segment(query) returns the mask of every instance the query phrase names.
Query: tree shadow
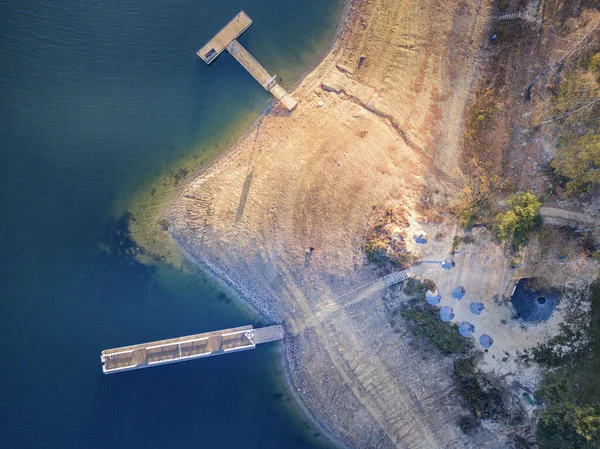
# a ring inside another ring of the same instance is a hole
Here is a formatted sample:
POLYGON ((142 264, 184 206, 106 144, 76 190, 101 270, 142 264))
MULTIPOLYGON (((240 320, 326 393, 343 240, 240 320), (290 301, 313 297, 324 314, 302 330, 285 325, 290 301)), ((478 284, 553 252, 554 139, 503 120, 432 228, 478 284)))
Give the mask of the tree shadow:
POLYGON ((238 222, 242 219, 246 205, 253 176, 254 169, 253 168, 248 171, 245 179, 237 211, 235 221, 238 222))

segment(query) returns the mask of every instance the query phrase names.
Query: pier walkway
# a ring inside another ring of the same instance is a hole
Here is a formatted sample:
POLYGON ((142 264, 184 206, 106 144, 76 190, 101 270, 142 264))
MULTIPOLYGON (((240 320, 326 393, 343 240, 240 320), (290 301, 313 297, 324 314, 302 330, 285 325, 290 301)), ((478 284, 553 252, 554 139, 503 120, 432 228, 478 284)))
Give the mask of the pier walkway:
POLYGON ((259 344, 284 339, 283 326, 278 325, 255 329, 250 325, 240 327, 164 340, 101 351, 102 371, 107 374, 129 370, 145 368, 162 364, 179 362, 193 359, 224 354, 237 351, 253 349, 259 344))
POLYGON ((205 45, 196 53, 207 65, 215 60, 219 54, 226 50, 260 83, 263 88, 269 92, 289 110, 294 109, 297 104, 296 100, 284 90, 281 86, 276 83, 276 75, 271 76, 267 71, 236 39, 252 24, 252 21, 244 11, 241 11, 205 45))

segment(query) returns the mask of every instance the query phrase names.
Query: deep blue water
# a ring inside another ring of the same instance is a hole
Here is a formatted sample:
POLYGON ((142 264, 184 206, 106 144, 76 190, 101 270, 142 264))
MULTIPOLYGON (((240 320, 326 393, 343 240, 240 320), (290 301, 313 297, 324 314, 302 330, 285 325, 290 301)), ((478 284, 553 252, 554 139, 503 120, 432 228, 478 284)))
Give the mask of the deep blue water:
POLYGON ((114 0, 0 1, 0 236, 0 448, 17 448, 259 448, 330 447, 299 411, 281 379, 277 348, 268 346, 238 354, 106 376, 101 373, 100 356, 101 349, 257 322, 203 276, 179 273, 165 268, 152 270, 100 250, 115 230, 111 211, 118 199, 129 196, 172 163, 192 154, 212 154, 242 131, 235 127, 270 103, 269 95, 227 54, 207 68, 194 52, 237 12, 243 8, 255 22, 240 40, 271 72, 283 77, 283 86, 290 86, 325 53, 338 25, 341 0, 153 1, 114 0))

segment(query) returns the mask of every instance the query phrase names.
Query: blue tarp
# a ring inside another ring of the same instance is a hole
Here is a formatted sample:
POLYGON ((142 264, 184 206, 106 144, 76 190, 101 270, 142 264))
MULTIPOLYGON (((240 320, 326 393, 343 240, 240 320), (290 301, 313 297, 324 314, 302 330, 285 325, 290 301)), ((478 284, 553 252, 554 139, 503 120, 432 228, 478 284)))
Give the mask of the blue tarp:
POLYGON ((493 340, 490 336, 486 334, 482 334, 479 340, 482 347, 487 348, 491 347, 492 346, 494 341, 493 340))
POLYGON ((465 291, 464 287, 460 285, 453 289, 452 293, 452 297, 458 300, 462 299, 465 294, 466 291, 465 291))
POLYGON ((416 243, 421 244, 425 244, 427 243, 426 236, 425 234, 421 234, 417 235, 414 235, 414 240, 415 238, 416 243))
POLYGON ((462 336, 467 337, 471 337, 471 335, 474 331, 475 330, 475 326, 469 322, 463 321, 459 326, 459 332, 462 336))
POLYGON ((472 313, 476 315, 480 315, 481 313, 485 308, 485 306, 480 302, 472 302, 470 305, 470 309, 472 313))
POLYGON ((446 322, 450 322, 454 317, 453 309, 451 307, 445 306, 440 308, 440 317, 442 321, 446 322))
POLYGON ((441 297, 437 291, 438 290, 432 291, 428 290, 426 293, 426 301, 431 305, 437 305, 441 302, 441 297))

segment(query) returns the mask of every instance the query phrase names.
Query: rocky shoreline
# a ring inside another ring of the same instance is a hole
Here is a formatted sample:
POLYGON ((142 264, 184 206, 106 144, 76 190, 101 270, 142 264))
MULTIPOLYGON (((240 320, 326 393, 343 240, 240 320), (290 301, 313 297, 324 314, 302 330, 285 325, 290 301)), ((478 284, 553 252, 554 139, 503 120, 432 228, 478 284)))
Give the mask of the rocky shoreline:
POLYGON ((303 80, 293 95, 301 102, 291 115, 276 106, 233 150, 179 190, 165 213, 169 234, 188 258, 206 269, 234 289, 268 320, 285 323, 285 366, 295 394, 333 439, 346 446, 390 448, 495 447, 491 440, 470 441, 457 427, 457 418, 464 412, 451 383, 451 361, 432 354, 422 355, 407 336, 394 331, 389 324, 383 300, 386 293, 375 287, 359 289, 378 277, 366 262, 362 246, 373 206, 396 204, 410 211, 434 182, 440 195, 459 173, 457 158, 463 112, 477 74, 477 48, 489 20, 490 2, 406 1, 379 0, 372 2, 352 1, 338 41, 323 62, 303 80), (452 43, 466 38, 470 41, 458 49, 452 43))

